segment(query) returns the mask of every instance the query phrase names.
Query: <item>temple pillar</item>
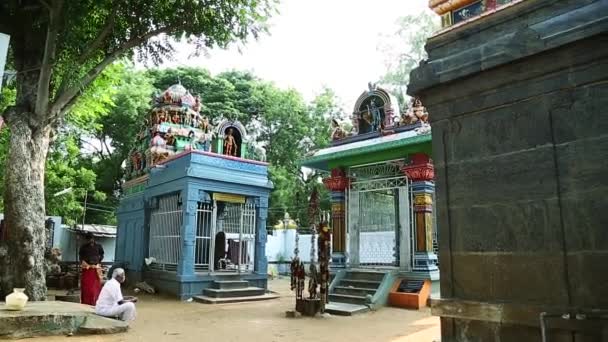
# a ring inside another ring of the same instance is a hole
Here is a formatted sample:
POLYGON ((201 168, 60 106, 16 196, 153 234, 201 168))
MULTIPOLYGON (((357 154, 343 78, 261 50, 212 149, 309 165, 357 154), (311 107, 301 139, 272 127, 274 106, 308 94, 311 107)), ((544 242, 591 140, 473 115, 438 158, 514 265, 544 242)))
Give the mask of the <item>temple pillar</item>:
POLYGON ((177 273, 180 276, 191 276, 195 274, 195 270, 194 266, 195 260, 195 246, 197 218, 196 218, 199 202, 210 202, 211 200, 210 196, 205 192, 201 190, 189 187, 188 187, 182 191, 182 210, 183 220, 180 233, 181 237, 181 251, 180 258, 178 262, 177 273))
POLYGON ((254 273, 266 275, 267 273, 267 259, 265 249, 266 251, 267 233, 266 226, 268 210, 268 197, 259 197, 255 200, 256 206, 256 215, 257 213, 256 222, 255 247, 254 268, 254 273))
POLYGON ((350 184, 350 179, 345 174, 344 170, 340 168, 336 168, 331 170, 331 176, 322 180, 327 189, 331 191, 331 218, 332 240, 332 267, 337 267, 341 268, 346 266, 346 233, 345 210, 345 191, 350 184))
POLYGON ((406 165, 402 169, 411 182, 410 186, 412 190, 414 203, 412 203, 414 215, 413 219, 414 253, 414 271, 432 272, 438 270, 437 263, 437 257, 433 249, 433 238, 434 234, 433 229, 433 196, 435 188, 434 180, 434 168, 431 160, 427 154, 420 153, 410 155, 410 164, 406 165))

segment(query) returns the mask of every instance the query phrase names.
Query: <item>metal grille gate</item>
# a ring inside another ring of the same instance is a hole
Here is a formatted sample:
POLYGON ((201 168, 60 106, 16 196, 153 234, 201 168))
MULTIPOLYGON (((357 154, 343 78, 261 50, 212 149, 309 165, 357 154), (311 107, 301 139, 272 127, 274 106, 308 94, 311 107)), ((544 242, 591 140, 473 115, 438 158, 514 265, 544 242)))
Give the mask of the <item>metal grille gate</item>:
POLYGON ((255 242, 256 209, 254 203, 228 203, 215 201, 211 203, 199 203, 197 214, 197 224, 195 258, 195 271, 240 272, 252 272, 254 268, 255 242), (217 239, 218 234, 223 234, 223 239, 217 239), (216 246, 216 243, 224 243, 224 246, 216 246), (217 251, 221 255, 215 255, 217 251))
POLYGON ((413 259, 411 255, 413 241, 411 236, 412 228, 412 196, 407 178, 400 172, 398 163, 385 163, 349 169, 349 174, 357 180, 351 184, 347 197, 347 223, 349 239, 349 264, 356 267, 393 267, 400 266, 405 269, 411 269, 413 259))
POLYGON ((153 261, 150 268, 170 271, 176 271, 178 262, 181 256, 181 230, 183 219, 183 215, 179 197, 179 193, 158 198, 158 206, 152 210, 150 218, 149 251, 149 256, 153 261))
POLYGON ((213 262, 211 261, 213 257, 210 252, 212 248, 212 228, 216 219, 214 204, 210 203, 199 202, 197 211, 195 243, 195 271, 201 271, 210 270, 210 266, 213 262))

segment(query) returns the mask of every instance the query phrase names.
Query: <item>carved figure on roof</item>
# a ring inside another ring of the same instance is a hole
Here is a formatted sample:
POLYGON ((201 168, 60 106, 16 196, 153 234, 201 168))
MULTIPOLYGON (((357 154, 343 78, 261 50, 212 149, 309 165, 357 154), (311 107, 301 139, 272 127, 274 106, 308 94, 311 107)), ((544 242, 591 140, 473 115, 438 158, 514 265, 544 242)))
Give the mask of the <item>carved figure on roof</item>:
POLYGON ((133 171, 139 171, 143 169, 142 160, 142 156, 140 152, 136 150, 132 152, 131 157, 131 165, 133 169, 133 171))
POLYGON ((368 82, 368 88, 369 93, 371 93, 375 90, 377 89, 377 84, 372 82, 368 82))
POLYGON ((409 125, 417 123, 419 121, 426 123, 428 122, 428 113, 424 107, 419 99, 412 99, 412 104, 411 109, 406 112, 407 113, 402 114, 400 121, 400 125, 409 125))
POLYGON ((163 94, 163 102, 166 104, 182 105, 182 98, 190 93, 180 84, 174 84, 166 90, 163 94))
POLYGON ((200 96, 197 95, 195 98, 195 102, 192 108, 196 113, 200 112, 201 108, 201 103, 200 96))
POLYGON ((351 120, 352 124, 351 133, 350 131, 349 135, 355 135, 359 134, 359 119, 358 115, 353 115, 351 120))
POLYGON ((175 111, 171 118, 172 123, 176 124, 180 124, 181 120, 179 113, 176 111, 175 111))
POLYGON ((151 146, 162 147, 164 148, 166 145, 166 140, 161 137, 159 132, 156 132, 154 137, 151 141, 151 146))
POLYGON ((415 99, 414 102, 413 109, 413 113, 416 118, 423 122, 428 122, 428 113, 422 103, 419 99, 415 99))
POLYGON ((175 138, 173 134, 171 129, 169 129, 165 135, 166 146, 167 145, 174 146, 175 144, 175 138))
POLYGON ((375 99, 371 98, 370 104, 368 108, 368 111, 371 115, 372 121, 372 130, 374 131, 378 131, 379 129, 383 129, 382 116, 380 109, 381 108, 378 108, 376 104, 375 99))
POLYGON ((163 95, 163 102, 169 104, 171 103, 171 96, 169 92, 167 91, 165 91, 163 95))
POLYGON ((154 150, 151 150, 151 164, 153 165, 157 165, 157 164, 162 162, 167 159, 168 159, 169 155, 169 153, 167 150, 159 148, 154 148, 154 150))
POLYGON ((205 133, 207 133, 212 130, 211 129, 207 116, 203 116, 200 122, 199 128, 205 133))
POLYGON ((227 155, 233 156, 237 156, 237 151, 236 141, 233 135, 233 128, 229 128, 224 138, 224 154, 227 155))
POLYGON ((332 134, 331 136, 332 140, 338 140, 343 139, 346 137, 346 133, 340 125, 338 121, 336 119, 332 119, 332 134))
POLYGON ((156 124, 161 124, 167 121, 167 112, 163 109, 162 109, 156 112, 156 124))

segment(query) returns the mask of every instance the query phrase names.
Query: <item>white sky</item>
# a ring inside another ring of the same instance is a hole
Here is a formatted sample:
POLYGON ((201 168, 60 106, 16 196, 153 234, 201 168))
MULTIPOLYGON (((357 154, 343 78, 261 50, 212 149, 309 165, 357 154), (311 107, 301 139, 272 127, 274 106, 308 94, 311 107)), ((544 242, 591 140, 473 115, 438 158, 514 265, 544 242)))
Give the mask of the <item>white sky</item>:
POLYGON ((239 53, 236 47, 225 50, 213 50, 206 56, 189 58, 189 49, 185 48, 176 56, 176 61, 164 63, 163 67, 196 66, 206 68, 214 74, 231 69, 248 70, 264 80, 272 81, 282 88, 293 87, 302 93, 307 100, 312 100, 324 85, 333 89, 341 99, 347 114, 351 112, 356 99, 362 91, 366 89, 369 81, 377 81, 385 72, 384 57, 377 49, 380 35, 392 35, 396 30, 395 22, 400 16, 419 13, 427 8, 428 0, 282 0, 279 8, 280 13, 271 20, 270 36, 264 35, 257 41, 249 42, 239 53))

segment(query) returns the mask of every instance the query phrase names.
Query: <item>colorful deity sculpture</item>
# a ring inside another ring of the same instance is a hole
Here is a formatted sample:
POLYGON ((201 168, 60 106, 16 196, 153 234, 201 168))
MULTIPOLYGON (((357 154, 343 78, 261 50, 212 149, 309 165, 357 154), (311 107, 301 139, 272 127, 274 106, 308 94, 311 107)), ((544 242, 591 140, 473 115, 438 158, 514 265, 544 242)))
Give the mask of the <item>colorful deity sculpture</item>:
POLYGON ((401 125, 410 125, 414 124, 418 122, 427 123, 428 121, 428 113, 425 108, 422 104, 420 100, 416 98, 412 99, 411 109, 402 115, 400 122, 401 125))
POLYGON ((331 137, 333 141, 343 139, 346 137, 346 133, 342 128, 336 119, 332 119, 332 135, 331 137))
POLYGON ((233 135, 233 128, 229 128, 224 138, 224 154, 226 155, 233 156, 237 156, 237 146, 236 141, 233 135))
POLYGON ((380 109, 377 106, 374 98, 372 98, 370 102, 370 104, 368 108, 368 111, 371 116, 371 121, 372 131, 377 131, 383 129, 382 117, 380 109))

